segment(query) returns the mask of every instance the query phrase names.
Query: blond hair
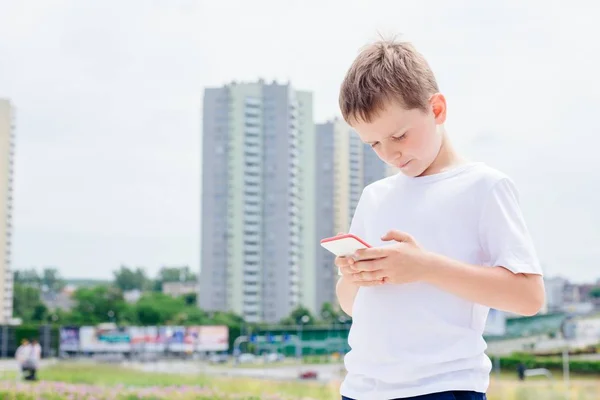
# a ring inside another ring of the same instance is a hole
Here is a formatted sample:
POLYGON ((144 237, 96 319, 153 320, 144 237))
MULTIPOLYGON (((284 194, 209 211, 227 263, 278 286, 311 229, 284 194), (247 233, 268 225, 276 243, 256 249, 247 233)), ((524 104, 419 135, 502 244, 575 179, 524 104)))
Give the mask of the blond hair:
POLYGON ((392 40, 381 40, 369 45, 362 50, 350 67, 341 86, 339 98, 339 104, 343 117, 347 122, 359 120, 369 122, 385 107, 388 102, 394 101, 398 102, 407 109, 418 109, 428 112, 430 96, 439 91, 435 77, 424 57, 417 51, 411 43, 392 40))

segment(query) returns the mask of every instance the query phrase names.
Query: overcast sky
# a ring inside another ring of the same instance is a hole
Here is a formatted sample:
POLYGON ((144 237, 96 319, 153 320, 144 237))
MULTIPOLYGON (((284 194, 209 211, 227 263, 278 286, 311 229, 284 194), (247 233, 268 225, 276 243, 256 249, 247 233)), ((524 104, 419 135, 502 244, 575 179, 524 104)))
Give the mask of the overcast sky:
POLYGON ((381 34, 401 34, 413 41, 429 60, 449 103, 448 130, 460 149, 473 158, 483 160, 511 175, 520 188, 523 208, 546 272, 582 281, 600 278, 600 159, 594 158, 600 143, 600 128, 596 117, 600 106, 600 43, 600 6, 584 1, 502 1, 416 1, 146 0, 112 1, 51 0, 0 0, 0 97, 9 97, 17 109, 13 268, 56 266, 68 277, 108 277, 119 265, 144 266, 152 274, 162 265, 187 265, 199 269, 199 201, 202 91, 205 86, 219 86, 234 80, 275 79, 314 92, 317 123, 338 115, 337 94, 344 73, 360 48, 381 34))

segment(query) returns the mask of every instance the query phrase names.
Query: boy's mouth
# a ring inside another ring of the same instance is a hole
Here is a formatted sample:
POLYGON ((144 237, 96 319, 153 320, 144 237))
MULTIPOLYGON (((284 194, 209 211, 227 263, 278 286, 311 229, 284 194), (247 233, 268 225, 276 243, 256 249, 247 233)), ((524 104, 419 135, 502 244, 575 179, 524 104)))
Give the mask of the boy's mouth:
POLYGON ((403 163, 404 164, 400 164, 399 163, 398 168, 402 169, 406 167, 412 160, 410 160, 403 163))

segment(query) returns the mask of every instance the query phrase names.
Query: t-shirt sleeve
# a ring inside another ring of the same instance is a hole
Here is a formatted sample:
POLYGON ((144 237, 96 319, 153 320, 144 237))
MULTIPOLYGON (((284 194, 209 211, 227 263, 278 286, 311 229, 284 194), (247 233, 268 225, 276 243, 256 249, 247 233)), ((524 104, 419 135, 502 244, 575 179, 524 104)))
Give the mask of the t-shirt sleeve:
POLYGON ((496 183, 487 196, 481 215, 479 228, 482 248, 490 266, 501 266, 515 273, 537 274, 542 276, 542 270, 529 232, 520 207, 517 188, 509 178, 504 178, 496 183))

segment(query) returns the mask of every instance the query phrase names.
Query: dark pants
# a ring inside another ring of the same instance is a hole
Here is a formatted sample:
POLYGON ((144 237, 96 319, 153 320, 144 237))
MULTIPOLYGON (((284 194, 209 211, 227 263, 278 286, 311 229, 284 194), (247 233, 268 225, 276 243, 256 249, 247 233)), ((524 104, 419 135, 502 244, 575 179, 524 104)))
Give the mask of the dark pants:
MULTIPOLYGON (((412 397, 404 398, 402 399, 406 400, 485 400, 487 399, 485 394, 476 392, 468 391, 452 391, 446 392, 435 393, 412 397)), ((342 400, 355 400, 346 397, 342 395, 342 400)), ((403 400, 401 399, 392 399, 395 400, 403 400)))
POLYGON ((29 380, 33 381, 37 380, 36 373, 37 372, 36 368, 32 367, 24 367, 23 366, 22 371, 27 374, 24 377, 25 380, 29 380))

